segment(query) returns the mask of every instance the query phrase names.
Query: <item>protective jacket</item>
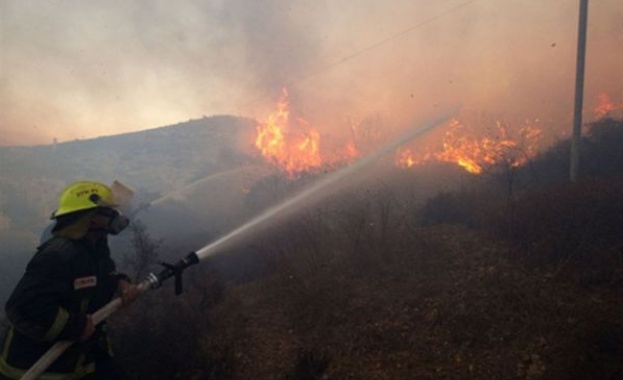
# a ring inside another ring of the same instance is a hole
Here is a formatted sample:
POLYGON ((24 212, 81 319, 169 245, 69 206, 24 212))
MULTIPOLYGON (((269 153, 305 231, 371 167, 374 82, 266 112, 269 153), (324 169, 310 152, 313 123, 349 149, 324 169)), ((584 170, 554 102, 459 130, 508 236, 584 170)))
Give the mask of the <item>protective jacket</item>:
MULTIPOLYGON (((28 265, 25 273, 6 304, 6 313, 11 325, 6 335, 0 360, 0 378, 18 379, 55 343, 60 340, 77 340, 85 327, 87 314, 91 314, 105 305, 112 299, 117 287, 118 279, 127 277, 117 273, 106 240, 95 246, 85 239, 75 240, 58 237, 54 237, 40 246, 28 265)), ((94 352, 108 346, 100 325, 92 336, 85 342, 73 344, 39 379, 77 379, 94 372, 94 352)))

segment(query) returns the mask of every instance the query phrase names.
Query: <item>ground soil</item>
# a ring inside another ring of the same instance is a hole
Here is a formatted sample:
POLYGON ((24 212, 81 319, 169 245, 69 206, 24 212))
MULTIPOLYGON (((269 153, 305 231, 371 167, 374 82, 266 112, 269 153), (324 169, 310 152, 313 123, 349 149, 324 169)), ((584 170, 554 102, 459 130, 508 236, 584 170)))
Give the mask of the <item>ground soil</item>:
POLYGON ((458 226, 434 226, 414 230, 410 246, 393 249, 361 265, 350 255, 338 256, 321 268, 307 271, 285 271, 265 279, 229 289, 212 313, 213 327, 207 344, 214 357, 228 352, 229 377, 237 379, 623 379, 623 280, 585 281, 580 277, 536 270, 521 262, 519 252, 482 232, 458 226))

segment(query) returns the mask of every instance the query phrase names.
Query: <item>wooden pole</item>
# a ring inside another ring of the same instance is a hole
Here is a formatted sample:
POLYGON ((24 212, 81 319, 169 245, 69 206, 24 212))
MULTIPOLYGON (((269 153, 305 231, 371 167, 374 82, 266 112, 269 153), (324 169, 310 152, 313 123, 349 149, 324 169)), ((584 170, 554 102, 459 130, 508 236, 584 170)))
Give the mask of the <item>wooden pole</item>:
POLYGON ((581 131, 582 125, 582 114, 583 102, 584 80, 587 26, 588 6, 588 0, 580 0, 577 49, 576 72, 575 95, 573 130, 571 145, 570 168, 570 180, 574 182, 578 179, 579 163, 579 153, 582 135, 581 131))

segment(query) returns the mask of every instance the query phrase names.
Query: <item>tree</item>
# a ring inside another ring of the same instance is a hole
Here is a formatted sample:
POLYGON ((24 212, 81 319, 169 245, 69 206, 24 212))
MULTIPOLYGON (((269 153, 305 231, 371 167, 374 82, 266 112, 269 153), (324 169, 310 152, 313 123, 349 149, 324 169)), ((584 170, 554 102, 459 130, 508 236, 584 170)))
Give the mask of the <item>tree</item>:
POLYGON ((149 266, 158 262, 158 248, 162 245, 163 241, 160 239, 156 240, 152 239, 145 225, 140 219, 135 219, 129 227, 132 233, 131 241, 131 245, 133 249, 133 254, 128 254, 124 255, 124 264, 132 270, 134 279, 135 282, 143 278, 147 275, 149 266))

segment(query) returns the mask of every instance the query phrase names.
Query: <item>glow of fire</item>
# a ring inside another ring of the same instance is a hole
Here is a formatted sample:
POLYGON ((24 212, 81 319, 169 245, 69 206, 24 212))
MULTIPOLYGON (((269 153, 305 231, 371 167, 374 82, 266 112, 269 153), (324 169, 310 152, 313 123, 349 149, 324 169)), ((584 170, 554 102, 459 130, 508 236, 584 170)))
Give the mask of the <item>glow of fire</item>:
POLYGON ((400 167, 406 168, 432 161, 447 162, 454 163, 473 174, 481 174, 487 168, 502 164, 512 168, 524 165, 530 158, 535 156, 537 152, 537 144, 541 134, 539 129, 529 126, 524 127, 519 130, 519 139, 515 140, 508 135, 507 128, 500 122, 496 123, 497 132, 495 137, 486 136, 480 139, 469 135, 458 121, 454 120, 445 135, 440 149, 433 152, 427 152, 417 157, 410 149, 398 150, 395 162, 400 167))
POLYGON ((407 148, 402 148, 397 151, 397 152, 395 161, 397 166, 403 168, 409 168, 415 165, 416 163, 415 157, 411 149, 407 148))
MULTIPOLYGON (((496 122, 493 134, 478 137, 456 119, 451 122, 438 148, 415 154, 412 150, 403 147, 396 152, 395 163, 398 167, 408 168, 434 161, 454 163, 470 173, 479 174, 497 165, 503 165, 508 168, 515 168, 525 164, 537 154, 538 143, 541 135, 541 130, 528 125, 519 129, 513 138, 508 131, 508 126, 501 122, 496 122)), ((360 155, 354 140, 349 141, 343 149, 334 149, 329 155, 321 154, 320 133, 302 118, 293 118, 289 110, 288 91, 284 89, 274 111, 267 117, 265 122, 258 123, 256 129, 255 146, 266 161, 273 164, 292 178, 303 172, 313 171, 321 168, 351 161, 360 155)), ((604 113, 611 110, 610 106, 603 106, 604 113)), ((602 100, 609 100, 606 95, 602 100)))
POLYGON ((360 156, 360 153, 355 144, 353 141, 349 141, 347 144, 346 149, 346 154, 345 152, 346 157, 351 158, 356 158, 360 156))
POLYGON ((599 103, 597 107, 596 107, 594 111, 597 118, 602 118, 607 116, 611 114, 616 108, 609 95, 605 93, 599 93, 599 103))
POLYGON ((321 167, 351 160, 359 155, 358 151, 352 141, 348 143, 344 149, 333 152, 331 157, 322 157, 320 150, 320 133, 302 118, 292 118, 289 110, 288 93, 285 88, 281 97, 277 103, 276 110, 269 115, 265 122, 258 124, 256 128, 257 133, 254 144, 264 159, 286 172, 289 177, 294 177, 303 172, 312 171, 321 167))

